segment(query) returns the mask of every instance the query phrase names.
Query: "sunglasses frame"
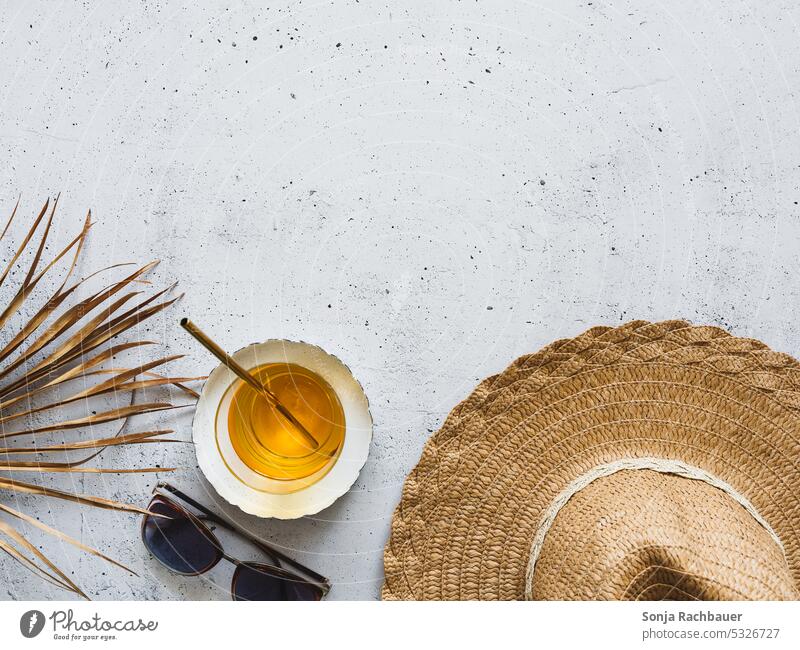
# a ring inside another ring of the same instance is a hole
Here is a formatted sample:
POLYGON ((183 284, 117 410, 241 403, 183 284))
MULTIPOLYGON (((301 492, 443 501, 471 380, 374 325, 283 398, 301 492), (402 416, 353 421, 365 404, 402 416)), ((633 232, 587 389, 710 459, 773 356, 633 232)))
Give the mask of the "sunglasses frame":
POLYGON ((218 551, 218 557, 211 565, 200 571, 188 573, 178 571, 163 562, 149 549, 145 536, 146 516, 160 517, 156 514, 143 516, 141 534, 144 545, 155 559, 173 573, 190 576, 198 576, 209 571, 223 559, 229 561, 236 567, 231 582, 230 594, 232 599, 236 600, 234 588, 239 574, 238 569, 243 566, 253 567, 261 572, 279 579, 295 582, 301 582, 321 590, 320 600, 328 594, 332 586, 329 580, 311 569, 287 556, 277 549, 259 539, 229 520, 212 512, 207 508, 168 483, 159 481, 153 489, 150 505, 158 499, 188 518, 198 527, 200 532, 208 537, 218 551), (206 522, 211 522, 222 528, 234 533, 249 542, 264 553, 274 564, 263 564, 258 562, 241 560, 227 554, 219 540, 206 522), (196 515, 171 497, 175 496, 202 514, 196 515), (282 561, 294 570, 289 570, 281 566, 282 561))

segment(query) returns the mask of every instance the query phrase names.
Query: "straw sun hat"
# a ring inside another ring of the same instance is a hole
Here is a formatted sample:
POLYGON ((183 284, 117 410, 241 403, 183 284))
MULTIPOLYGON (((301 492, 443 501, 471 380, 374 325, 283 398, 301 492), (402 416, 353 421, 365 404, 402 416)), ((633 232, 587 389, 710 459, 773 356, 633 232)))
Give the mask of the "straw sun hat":
POLYGON ((596 327, 575 338, 557 341, 535 354, 518 359, 507 370, 482 382, 452 413, 426 445, 419 462, 406 481, 385 554, 384 599, 800 599, 800 363, 754 340, 735 337, 716 327, 693 326, 683 321, 652 323, 637 321, 616 328, 596 327))

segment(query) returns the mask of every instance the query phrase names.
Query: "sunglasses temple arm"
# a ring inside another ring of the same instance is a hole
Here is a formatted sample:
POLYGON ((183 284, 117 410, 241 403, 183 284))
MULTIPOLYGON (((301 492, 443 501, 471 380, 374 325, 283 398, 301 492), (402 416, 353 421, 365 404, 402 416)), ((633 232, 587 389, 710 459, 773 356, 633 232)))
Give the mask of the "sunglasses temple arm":
POLYGON ((288 565, 297 570, 302 572, 327 589, 330 585, 328 579, 300 563, 285 555, 276 549, 266 544, 257 538, 242 530, 235 526, 234 530, 239 534, 269 555, 277 557, 284 565, 288 565))
POLYGON ((162 482, 158 487, 165 489, 204 514, 208 520, 212 521, 217 524, 240 533, 232 522, 230 522, 217 515, 201 504, 171 485, 162 482))
POLYGON ((274 560, 278 560, 304 573, 315 581, 328 588, 330 584, 328 579, 289 557, 242 529, 232 522, 228 521, 217 515, 190 497, 171 485, 164 483, 158 486, 167 490, 199 511, 206 515, 209 520, 234 532, 251 542, 274 560))

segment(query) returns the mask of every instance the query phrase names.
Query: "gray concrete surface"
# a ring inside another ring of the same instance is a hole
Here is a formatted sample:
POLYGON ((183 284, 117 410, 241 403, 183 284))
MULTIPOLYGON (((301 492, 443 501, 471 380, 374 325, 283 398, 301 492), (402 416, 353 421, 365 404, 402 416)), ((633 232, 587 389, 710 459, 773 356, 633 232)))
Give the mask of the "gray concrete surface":
MULTIPOLYGON (((189 314, 231 348, 272 336, 317 342, 348 362, 369 393, 376 425, 371 458, 351 492, 320 515, 293 522, 258 520, 227 507, 201 479, 190 445, 114 451, 105 462, 179 464, 170 480, 229 513, 244 525, 328 574, 336 584, 332 599, 376 599, 382 581, 382 550, 402 484, 430 433, 480 379, 556 338, 576 334, 593 324, 678 317, 719 325, 798 356, 800 149, 798 141, 799 7, 788 0, 709 2, 464 1, 384 2, 337 0, 333 2, 107 3, 3 2, 0 11, 0 212, 8 213, 20 192, 26 216, 47 196, 63 192, 57 239, 65 242, 90 206, 97 220, 82 272, 119 260, 161 258, 153 278, 160 284, 178 280, 187 297, 154 331, 169 350, 190 353, 175 370, 206 373, 213 364, 175 326, 178 315, 189 314)), ((206 580, 172 576, 149 558, 139 542, 137 519, 58 503, 26 503, 30 511, 129 563, 140 574, 136 579, 51 541, 48 548, 92 596, 102 599, 225 598, 231 569, 218 566, 206 580)), ((155 476, 73 479, 79 488, 144 504, 155 476)), ((59 593, 2 560, 0 598, 59 598, 59 593)), ((188 440, 190 413, 164 417, 188 440)))

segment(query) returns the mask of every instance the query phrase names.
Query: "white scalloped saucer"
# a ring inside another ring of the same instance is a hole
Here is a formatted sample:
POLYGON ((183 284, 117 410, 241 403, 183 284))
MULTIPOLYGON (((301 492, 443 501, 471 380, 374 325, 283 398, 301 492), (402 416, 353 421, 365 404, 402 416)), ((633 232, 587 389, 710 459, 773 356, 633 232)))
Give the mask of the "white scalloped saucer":
POLYGON ((349 490, 357 478, 368 457, 373 425, 367 398, 361 386, 347 367, 336 357, 313 345, 303 342, 274 339, 244 347, 232 355, 235 361, 248 369, 272 362, 295 363, 316 373, 328 382, 339 398, 345 414, 345 439, 337 461, 317 482, 292 492, 283 493, 280 483, 254 472, 235 455, 228 433, 226 404, 230 403, 230 386, 239 379, 222 364, 209 375, 197 403, 193 423, 193 436, 199 466, 207 479, 222 497, 247 513, 258 516, 291 519, 316 513, 330 505, 349 490))

